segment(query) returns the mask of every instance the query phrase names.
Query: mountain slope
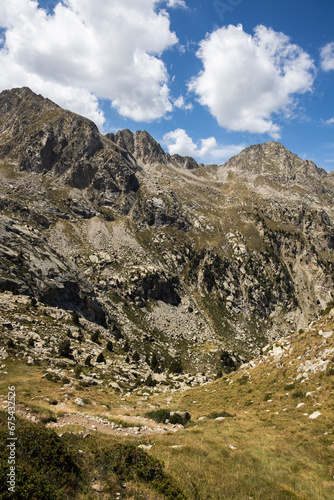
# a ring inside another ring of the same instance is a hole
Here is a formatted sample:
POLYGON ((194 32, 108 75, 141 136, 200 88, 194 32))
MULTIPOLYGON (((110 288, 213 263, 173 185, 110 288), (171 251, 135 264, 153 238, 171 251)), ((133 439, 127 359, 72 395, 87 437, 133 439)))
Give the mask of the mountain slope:
POLYGON ((191 159, 168 155, 146 131, 134 133, 127 130, 102 136, 92 122, 60 108, 25 88, 0 93, 0 196, 2 239, 0 250, 0 276, 2 289, 27 294, 49 305, 76 311, 88 319, 117 330, 120 349, 129 340, 132 355, 137 350, 143 360, 158 354, 162 371, 170 358, 182 358, 183 368, 195 372, 225 370, 223 352, 228 352, 235 365, 257 354, 268 341, 303 327, 332 299, 334 272, 333 252, 334 244, 333 180, 331 176, 310 162, 301 160, 276 142, 252 146, 221 166, 201 166, 191 159))

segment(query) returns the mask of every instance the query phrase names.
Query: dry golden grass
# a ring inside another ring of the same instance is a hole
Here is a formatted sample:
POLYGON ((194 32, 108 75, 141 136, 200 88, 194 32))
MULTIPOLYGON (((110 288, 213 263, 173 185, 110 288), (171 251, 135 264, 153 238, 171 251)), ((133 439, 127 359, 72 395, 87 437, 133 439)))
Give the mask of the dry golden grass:
MULTIPOLYGON (((279 359, 269 355, 256 361, 256 367, 239 370, 210 384, 180 392, 152 395, 139 407, 139 396, 134 393, 122 400, 122 396, 96 386, 74 390, 61 389, 61 385, 41 378, 45 371, 45 367, 28 366, 16 360, 5 360, 7 374, 1 374, 0 393, 5 397, 8 385, 16 385, 18 402, 28 406, 40 414, 83 411, 89 415, 104 415, 110 418, 116 415, 142 415, 153 406, 167 407, 167 398, 171 398, 170 410, 189 410, 192 416, 191 424, 179 432, 137 437, 130 436, 123 438, 104 435, 103 440, 108 443, 126 439, 136 443, 152 444, 149 454, 165 462, 166 469, 182 486, 190 499, 239 499, 283 500, 287 499, 330 500, 334 497, 334 464, 333 403, 334 377, 331 370, 323 371, 297 379, 299 365, 307 359, 317 358, 326 349, 332 349, 334 341, 332 336, 325 341, 318 330, 329 331, 334 330, 334 317, 328 316, 323 318, 304 332, 293 335, 284 341, 286 355, 279 359), (212 412, 228 412, 231 416, 221 420, 208 418, 212 412), (91 403, 79 408, 74 402, 75 397, 87 398, 91 403), (50 405, 46 398, 66 403, 65 407, 50 405), (315 419, 308 418, 314 411, 320 411, 322 415, 315 419), (67 402, 64 394, 69 394, 67 402)), ((142 486, 134 485, 133 494, 128 491, 126 498, 143 498, 155 500, 161 498, 142 486)), ((77 432, 82 429, 67 426, 58 431, 77 432)))

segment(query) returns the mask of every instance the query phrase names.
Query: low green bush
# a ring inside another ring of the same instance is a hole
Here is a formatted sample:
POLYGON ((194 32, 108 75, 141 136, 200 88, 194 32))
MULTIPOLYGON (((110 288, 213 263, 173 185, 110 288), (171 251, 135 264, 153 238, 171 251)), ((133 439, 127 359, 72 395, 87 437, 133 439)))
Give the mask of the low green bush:
POLYGON ((110 479, 110 473, 116 474, 122 482, 129 481, 137 481, 147 483, 153 488, 160 493, 168 500, 185 500, 186 498, 181 489, 172 478, 165 473, 163 463, 147 454, 146 452, 133 444, 120 443, 110 447, 96 450, 96 462, 102 469, 108 481, 108 475, 110 479))
POLYGON ((188 420, 181 415, 177 413, 172 414, 174 415, 170 415, 169 419, 168 419, 171 424, 175 425, 180 424, 184 426, 188 421, 188 420))
POLYGON ((72 353, 71 344, 70 340, 68 338, 63 340, 62 340, 59 345, 58 350, 59 355, 62 357, 70 358, 72 353))
POLYGON ((328 367, 326 371, 326 375, 329 376, 330 376, 334 375, 334 367, 332 366, 330 367, 328 367))
POLYGON ((98 344, 100 343, 99 339, 99 335, 98 332, 95 331, 95 333, 94 331, 91 335, 91 341, 98 344))
POLYGON ((169 420, 170 415, 170 411, 166 409, 160 409, 156 410, 153 410, 149 412, 145 413, 145 417, 149 418, 153 420, 158 423, 165 423, 168 418, 169 420))
POLYGON ((304 398, 306 394, 305 392, 301 390, 299 390, 295 391, 295 392, 291 394, 292 398, 296 398, 294 399, 300 398, 304 398))
POLYGON ((105 359, 103 353, 101 352, 97 357, 96 362, 100 363, 104 363, 105 361, 105 359))
POLYGON ((13 349, 16 347, 14 341, 11 339, 10 338, 7 342, 7 344, 6 344, 8 348, 13 349))
POLYGON ((243 376, 236 380, 236 382, 240 384, 241 385, 245 385, 249 381, 249 377, 247 375, 243 375, 243 376))
POLYGON ((35 341, 31 336, 28 340, 28 346, 33 348, 35 345, 35 341))
POLYGON ((56 433, 41 426, 25 422, 18 418, 16 420, 16 462, 15 493, 8 491, 7 476, 9 472, 7 440, 8 436, 8 430, 5 424, 7 416, 7 412, 0 412, 0 498, 4 499, 61 500, 66 498, 73 497, 78 484, 80 466, 68 451, 61 439, 56 433))
POLYGON ((157 381, 153 378, 151 374, 149 374, 144 383, 146 386, 151 387, 155 387, 157 385, 157 381))

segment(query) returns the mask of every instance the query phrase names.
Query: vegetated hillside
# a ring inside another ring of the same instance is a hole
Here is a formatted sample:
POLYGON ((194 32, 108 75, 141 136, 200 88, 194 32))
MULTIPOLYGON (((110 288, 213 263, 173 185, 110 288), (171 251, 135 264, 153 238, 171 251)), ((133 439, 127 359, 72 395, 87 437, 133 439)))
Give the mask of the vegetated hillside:
POLYGON ((333 497, 334 477, 333 458, 334 440, 333 427, 334 405, 334 310, 329 308, 318 320, 313 322, 305 329, 267 346, 263 355, 244 365, 238 370, 212 383, 183 392, 175 394, 170 404, 172 408, 182 408, 189 411, 196 426, 173 438, 172 442, 180 446, 179 450, 172 453, 167 447, 167 438, 156 445, 155 455, 171 464, 169 468, 182 483, 190 485, 193 477, 197 488, 198 498, 240 499, 246 498, 263 499, 329 499, 333 497))
MULTIPOLYGON (((137 387, 129 393, 107 385, 108 370, 92 384, 94 368, 90 367, 90 377, 85 371, 74 373, 70 365, 50 368, 48 361, 27 365, 14 355, 21 347, 10 346, 11 355, 1 363, 0 402, 5 400, 9 383, 16 386, 17 414, 51 428, 47 431, 36 424, 17 422, 18 488, 31 494, 37 492, 44 498, 95 498, 106 497, 158 499, 234 499, 285 500, 289 499, 332 500, 334 481, 333 457, 334 327, 334 309, 329 308, 305 329, 274 342, 265 348, 263 354, 218 380, 193 388, 186 388, 185 384, 177 391, 162 381, 156 386, 137 387), (58 439, 51 429, 62 436, 58 439)), ((4 445, 0 457, 0 474, 5 474, 7 465, 4 445)), ((6 414, 1 414, 0 440, 5 441, 7 434, 4 425, 6 414)), ((22 307, 24 297, 5 293, 6 298, 15 298, 22 307)), ((51 314, 59 310, 48 307, 47 324, 51 325, 51 314)))
MULTIPOLYGON (((158 358, 156 370, 166 374, 169 364, 196 373, 206 372, 209 377, 254 356, 271 340, 304 327, 333 297, 333 176, 294 155, 278 142, 252 146, 221 166, 198 165, 193 159, 167 155, 146 131, 134 133, 127 130, 102 136, 92 122, 62 108, 24 88, 0 93, 0 235, 0 285, 2 290, 25 295, 44 305, 67 312, 75 311, 80 317, 105 329, 103 334, 119 351, 129 346, 129 359, 138 356, 144 370, 158 358)), ((32 348, 29 356, 37 361, 40 354, 32 348)), ((73 354, 74 362, 81 362, 81 356, 73 354)), ((64 331, 57 331, 60 341, 64 331)))

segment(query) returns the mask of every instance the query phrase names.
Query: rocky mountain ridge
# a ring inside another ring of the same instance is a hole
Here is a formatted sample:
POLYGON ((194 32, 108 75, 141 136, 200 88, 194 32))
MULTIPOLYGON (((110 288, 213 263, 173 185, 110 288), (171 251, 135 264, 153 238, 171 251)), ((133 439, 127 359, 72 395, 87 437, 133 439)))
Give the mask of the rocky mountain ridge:
POLYGON ((182 360, 184 366, 191 371, 226 368, 221 352, 227 352, 236 363, 254 356, 271 340, 305 327, 314 316, 332 300, 334 273, 333 251, 334 245, 333 176, 294 155, 280 144, 271 142, 250 147, 221 166, 198 165, 193 159, 170 155, 145 131, 134 134, 128 130, 102 136, 92 122, 58 107, 50 101, 24 88, 1 92, 0 97, 0 205, 1 211, 0 280, 1 290, 27 295, 47 305, 73 311, 107 329, 105 334, 122 349, 127 340, 130 345, 130 356, 136 352, 144 359, 157 355, 168 365, 168 355, 182 360))

